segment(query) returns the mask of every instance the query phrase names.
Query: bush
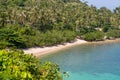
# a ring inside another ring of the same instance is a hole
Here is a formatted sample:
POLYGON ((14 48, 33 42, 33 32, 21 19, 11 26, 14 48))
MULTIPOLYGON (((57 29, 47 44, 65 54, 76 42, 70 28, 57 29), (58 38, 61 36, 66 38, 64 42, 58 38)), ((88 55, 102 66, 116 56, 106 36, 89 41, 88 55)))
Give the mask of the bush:
POLYGON ((91 32, 84 35, 83 38, 84 39, 88 41, 96 41, 103 40, 104 34, 105 33, 98 31, 94 31, 96 32, 91 32))
POLYGON ((107 35, 108 39, 113 38, 119 38, 120 36, 120 30, 111 30, 109 31, 108 31, 106 35, 107 35))
POLYGON ((88 33, 96 31, 95 29, 91 27, 91 28, 84 27, 80 27, 79 30, 81 30, 77 33, 80 35, 83 35, 88 33))
POLYGON ((8 47, 8 46, 12 46, 13 45, 6 41, 0 41, 0 49, 4 49, 8 47))
POLYGON ((38 46, 42 47, 46 46, 50 46, 59 44, 67 42, 70 42, 74 40, 76 36, 76 33, 74 31, 66 30, 60 30, 62 31, 54 30, 50 30, 45 32, 41 32, 38 30, 34 29, 30 27, 21 27, 18 25, 11 25, 8 27, 0 29, 0 45, 1 43, 0 48, 3 49, 9 47, 24 48, 34 47, 38 46))
POLYGON ((63 43, 70 41, 69 42, 75 39, 76 35, 75 32, 66 30, 65 31, 61 31, 51 30, 53 31, 48 31, 45 33, 40 35, 41 38, 39 38, 40 40, 39 39, 40 45, 41 46, 43 46, 44 43, 44 46, 50 46, 63 43))
POLYGON ((19 34, 19 33, 14 31, 14 30, 6 28, 2 28, 1 30, 0 28, 0 34, 1 32, 0 36, 0 40, 1 46, 0 44, 1 47, 1 49, 3 45, 3 48, 8 47, 14 47, 14 46, 18 48, 22 48, 26 47, 25 44, 25 39, 20 35, 19 34))
POLYGON ((103 32, 107 32, 113 28, 113 27, 110 26, 112 25, 104 25, 103 30, 102 28, 103 32))
POLYGON ((6 50, 0 50, 0 80, 62 80, 60 70, 57 64, 54 64, 50 62, 42 63, 40 63, 39 59, 38 59, 35 57, 31 55, 27 54, 25 54, 21 51, 14 51, 8 50, 10 51, 6 50))

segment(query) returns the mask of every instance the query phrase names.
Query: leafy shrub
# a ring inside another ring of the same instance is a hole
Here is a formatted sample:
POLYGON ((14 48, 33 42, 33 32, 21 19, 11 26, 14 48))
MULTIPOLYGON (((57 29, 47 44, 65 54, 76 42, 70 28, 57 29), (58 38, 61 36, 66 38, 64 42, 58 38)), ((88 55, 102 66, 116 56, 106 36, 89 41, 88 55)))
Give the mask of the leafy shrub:
POLYGON ((80 30, 78 34, 81 35, 82 35, 92 32, 97 31, 95 29, 91 27, 91 28, 84 27, 80 27, 79 30, 80 30))
POLYGON ((108 38, 119 38, 120 36, 120 30, 112 30, 108 31, 106 35, 107 35, 108 38))
POLYGON ((0 50, 0 80, 62 80, 60 70, 57 64, 54 64, 50 62, 42 63, 41 64, 38 58, 37 60, 37 58, 33 56, 28 54, 24 54, 22 51, 18 51, 4 50, 0 50))
POLYGON ((4 41, 0 41, 0 49, 3 49, 8 48, 6 47, 13 45, 9 43, 10 42, 4 41))
POLYGON ((0 48, 3 49, 7 47, 25 48, 40 46, 41 47, 46 46, 50 46, 59 44, 67 42, 69 42, 75 39, 76 35, 77 34, 73 31, 67 30, 60 31, 56 30, 52 30, 44 32, 40 32, 39 30, 34 29, 30 27, 20 27, 20 25, 10 25, 9 27, 0 29, 0 34, 1 32, 0 37, 0 48))
POLYGON ((96 32, 91 32, 84 35, 83 38, 84 39, 88 41, 96 41, 103 40, 104 34, 105 33, 98 31, 94 31, 96 32))
POLYGON ((108 24, 104 24, 102 28, 103 32, 107 32, 112 29, 114 29, 114 27, 112 27, 112 26, 109 22, 108 24))
POLYGON ((1 45, 0 45, 2 49, 2 47, 3 45, 3 49, 5 47, 13 47, 14 46, 18 48, 24 48, 25 46, 25 41, 23 37, 19 35, 19 33, 14 31, 14 30, 6 28, 2 28, 1 30, 0 28, 0 41, 1 45))
POLYGON ((62 31, 61 31, 51 30, 53 31, 48 31, 45 33, 41 33, 39 37, 36 38, 39 38, 39 46, 50 46, 63 43, 70 41, 69 42, 75 39, 76 35, 75 32, 66 30, 62 31))

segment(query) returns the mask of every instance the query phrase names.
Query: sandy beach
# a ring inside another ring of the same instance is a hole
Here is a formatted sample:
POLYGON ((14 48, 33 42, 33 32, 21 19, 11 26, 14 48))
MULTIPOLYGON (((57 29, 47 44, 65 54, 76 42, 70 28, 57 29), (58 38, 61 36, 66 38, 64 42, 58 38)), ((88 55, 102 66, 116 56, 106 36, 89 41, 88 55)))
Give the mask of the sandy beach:
POLYGON ((70 47, 78 45, 87 43, 91 44, 96 43, 101 44, 102 42, 102 44, 106 43, 117 42, 119 41, 120 43, 120 38, 117 39, 113 40, 110 40, 100 41, 88 42, 84 40, 78 39, 75 40, 75 42, 69 43, 65 43, 64 45, 60 45, 47 47, 42 48, 40 47, 33 48, 25 49, 23 50, 25 54, 33 54, 35 56, 40 56, 38 57, 50 54, 54 52, 56 52, 70 47))
POLYGON ((52 53, 58 51, 62 50, 63 49, 68 48, 73 46, 82 44, 87 43, 87 41, 78 39, 75 40, 77 41, 70 43, 65 43, 64 45, 60 45, 48 47, 40 48, 42 47, 31 48, 22 50, 26 53, 24 54, 33 54, 35 56, 41 56, 52 53))

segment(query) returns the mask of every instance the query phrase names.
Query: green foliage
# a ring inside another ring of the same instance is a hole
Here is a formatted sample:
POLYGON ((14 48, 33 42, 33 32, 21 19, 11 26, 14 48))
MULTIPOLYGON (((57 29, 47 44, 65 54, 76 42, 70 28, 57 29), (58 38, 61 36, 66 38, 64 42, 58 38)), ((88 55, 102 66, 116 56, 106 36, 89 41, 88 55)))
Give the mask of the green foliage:
POLYGON ((52 30, 53 31, 48 31, 44 33, 37 31, 35 35, 33 36, 25 36, 27 37, 26 40, 27 40, 26 44, 28 47, 37 46, 43 47, 44 46, 50 46, 59 44, 72 41, 75 39, 76 35, 76 33, 72 31, 66 30, 62 31, 52 30))
POLYGON ((62 79, 61 75, 60 70, 57 64, 54 64, 50 62, 42 63, 40 63, 39 59, 38 59, 35 57, 31 55, 25 54, 21 51, 17 51, 5 50, 0 50, 0 80, 62 80, 62 79))
POLYGON ((10 42, 4 41, 0 41, 0 49, 3 49, 8 48, 6 47, 13 45, 9 43, 10 42))
POLYGON ((94 6, 89 6, 85 3, 83 3, 79 0, 49 0, 51 1, 45 0, 0 0, 0 46, 1 50, 3 48, 11 47, 22 48, 38 46, 42 47, 45 46, 50 46, 59 44, 67 42, 70 42, 74 40, 76 36, 80 36, 80 37, 86 34, 92 35, 91 34, 91 33, 96 31, 95 28, 101 28, 105 33, 114 28, 119 28, 120 24, 120 7, 117 7, 113 12, 108 9, 104 7, 98 9, 94 6))
POLYGON ((102 30, 103 32, 107 32, 112 29, 115 29, 117 27, 112 27, 112 25, 108 24, 106 25, 104 25, 102 30))
POLYGON ((14 1, 8 0, 4 1, 0 0, 1 11, 0 14, 0 22, 2 23, 1 26, 5 26, 3 24, 7 25, 14 24, 19 24, 23 27, 24 26, 31 26, 40 30, 41 31, 45 31, 55 29, 64 29, 73 30, 77 29, 75 27, 81 26, 88 27, 86 26, 95 27, 103 27, 109 24, 110 25, 115 26, 113 27, 118 27, 119 25, 119 7, 115 9, 115 13, 112 12, 108 9, 104 7, 97 9, 97 8, 93 6, 89 7, 86 3, 82 3, 81 1, 77 0, 53 0, 49 1, 45 0, 44 1, 42 0, 38 1, 40 0, 12 0, 14 1), (57 26, 58 25, 60 26, 57 26))
POLYGON ((112 39, 116 38, 119 38, 120 36, 120 30, 116 30, 112 29, 114 30, 109 30, 106 34, 108 38, 109 39, 114 38, 112 39))
POLYGON ((81 27, 80 26, 80 31, 78 33, 79 35, 83 35, 88 33, 96 31, 94 28, 81 27))
POLYGON ((1 43, 0 48, 10 47, 14 46, 18 48, 22 48, 25 47, 25 41, 22 36, 18 35, 20 34, 11 29, 6 28, 2 28, 1 30, 0 28, 0 45, 1 43))
POLYGON ((100 31, 94 31, 96 32, 91 32, 84 35, 83 34, 83 39, 87 40, 88 41, 96 41, 103 40, 104 36, 104 33, 100 31))

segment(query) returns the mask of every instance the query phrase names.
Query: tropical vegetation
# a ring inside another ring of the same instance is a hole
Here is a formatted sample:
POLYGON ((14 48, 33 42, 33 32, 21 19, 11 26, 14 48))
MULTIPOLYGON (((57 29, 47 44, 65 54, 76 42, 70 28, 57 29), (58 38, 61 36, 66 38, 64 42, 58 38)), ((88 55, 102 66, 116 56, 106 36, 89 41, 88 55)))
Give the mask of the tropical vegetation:
POLYGON ((25 54, 21 51, 15 50, 16 51, 12 50, 0 50, 0 80, 62 80, 62 75, 60 71, 59 66, 56 64, 54 64, 50 62, 41 63, 37 58, 31 55, 27 54, 25 54))
POLYGON ((108 34, 108 38, 113 33, 114 36, 114 33, 110 31, 114 29, 115 29, 114 32, 119 33, 120 27, 120 7, 118 7, 112 11, 106 8, 107 7, 102 7, 98 9, 94 6, 93 5, 89 6, 84 2, 84 3, 78 0, 49 0, 51 1, 45 0, 4 0, 6 1, 0 0, 0 34, 0 48, 2 49, 7 47, 7 48, 11 47, 18 48, 25 48, 37 46, 43 47, 46 46, 50 46, 58 44, 62 44, 62 43, 74 41, 77 35, 83 39, 90 41, 99 40, 103 40, 102 38, 108 34), (87 36, 95 33, 97 32, 103 35, 104 32, 104 36, 97 37, 87 36), (88 37, 93 38, 92 40, 88 38, 84 38, 84 37, 88 37), (99 32, 99 29, 103 30, 99 32))

